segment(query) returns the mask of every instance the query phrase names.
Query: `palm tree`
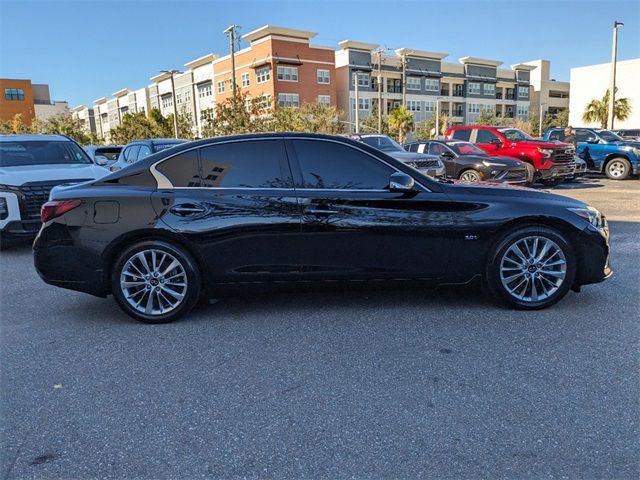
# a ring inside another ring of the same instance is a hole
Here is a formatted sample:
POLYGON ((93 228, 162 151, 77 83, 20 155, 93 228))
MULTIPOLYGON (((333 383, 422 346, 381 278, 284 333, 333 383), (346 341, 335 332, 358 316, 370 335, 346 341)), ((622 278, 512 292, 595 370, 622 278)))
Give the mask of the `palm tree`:
POLYGON ((414 123, 413 114, 404 107, 406 106, 402 106, 390 112, 388 119, 389 129, 398 136, 399 143, 404 143, 406 136, 414 127, 414 123))
MULTIPOLYGON (((609 88, 602 99, 593 99, 586 107, 583 113, 582 118, 583 122, 588 123, 599 123, 602 129, 607 129, 609 100, 609 88)), ((616 120, 624 120, 628 119, 631 113, 631 106, 628 98, 622 98, 618 99, 615 99, 614 112, 614 116, 616 120)))

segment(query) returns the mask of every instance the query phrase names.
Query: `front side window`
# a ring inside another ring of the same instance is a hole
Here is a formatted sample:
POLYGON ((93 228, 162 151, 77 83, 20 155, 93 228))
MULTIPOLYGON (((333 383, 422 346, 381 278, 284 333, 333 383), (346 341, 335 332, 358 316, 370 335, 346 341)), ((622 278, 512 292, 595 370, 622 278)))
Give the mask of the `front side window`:
POLYGON ((137 159, 137 154, 140 147, 139 145, 134 145, 127 148, 124 153, 124 158, 127 163, 134 163, 137 159))
POLYGON ((436 142, 431 142, 429 145, 429 152, 427 153, 434 155, 440 155, 449 150, 444 145, 436 142))
POLYGON ((160 163, 156 167, 159 172, 166 177, 172 183, 174 187, 200 187, 198 155, 197 150, 191 150, 183 152, 160 163))
POLYGON ((137 155, 137 159, 138 161, 150 155, 151 155, 151 149, 146 145, 141 145, 137 155))
POLYGON ((270 66, 267 66, 256 69, 256 81, 258 84, 266 82, 270 80, 270 66))
POLYGON ((20 88, 5 88, 4 93, 5 91, 5 99, 8 100, 24 100, 24 90, 20 88))
POLYGON ((381 190, 388 187, 390 175, 394 173, 394 169, 369 155, 353 147, 346 145, 329 141, 313 140, 294 140, 292 141, 302 176, 302 184, 299 188, 318 189, 356 189, 381 190))
POLYGON ((234 188, 292 188, 292 182, 286 158, 284 143, 280 140, 258 140, 227 143, 200 148, 201 164, 201 187, 234 188))
POLYGON ((278 96, 278 105, 282 107, 299 107, 299 95, 297 94, 280 93, 278 96))
MULTIPOLYGON (((597 136, 592 132, 588 130, 582 129, 576 129, 575 133, 576 137, 576 142, 587 142, 587 139, 592 138, 597 136)), ((563 139, 564 141, 564 137, 563 135, 563 139)))
POLYGON ((60 164, 91 164, 93 163, 84 150, 72 141, 16 141, 14 142, 4 142, 0 143, 0 167, 26 166, 33 165, 60 164))
POLYGON ((476 143, 481 144, 489 144, 493 141, 497 140, 499 138, 494 133, 488 130, 483 130, 481 129, 477 131, 476 143))
POLYGON ((287 81, 298 82, 298 67, 277 66, 277 79, 281 81, 287 81))
POLYGON ((318 69, 317 72, 317 83, 322 84, 329 84, 330 82, 330 71, 328 70, 318 69))

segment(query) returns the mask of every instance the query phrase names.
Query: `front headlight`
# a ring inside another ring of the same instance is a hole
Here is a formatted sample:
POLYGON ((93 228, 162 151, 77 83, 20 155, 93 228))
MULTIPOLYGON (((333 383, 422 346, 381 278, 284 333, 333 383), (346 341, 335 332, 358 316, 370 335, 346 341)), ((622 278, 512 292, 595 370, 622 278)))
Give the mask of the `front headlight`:
POLYGON ((597 229, 603 229, 605 226, 605 221, 603 215, 594 207, 589 206, 585 208, 569 208, 569 210, 586 220, 590 224, 597 229))
POLYGON ((640 148, 636 147, 633 147, 632 149, 633 153, 637 156, 640 156, 640 148))
POLYGON ((553 154, 553 150, 551 149, 538 148, 538 150, 542 155, 545 158, 550 158, 552 155, 553 154))
POLYGON ((482 160, 482 164, 485 166, 490 167, 505 167, 505 165, 500 163, 491 162, 486 160, 482 160))

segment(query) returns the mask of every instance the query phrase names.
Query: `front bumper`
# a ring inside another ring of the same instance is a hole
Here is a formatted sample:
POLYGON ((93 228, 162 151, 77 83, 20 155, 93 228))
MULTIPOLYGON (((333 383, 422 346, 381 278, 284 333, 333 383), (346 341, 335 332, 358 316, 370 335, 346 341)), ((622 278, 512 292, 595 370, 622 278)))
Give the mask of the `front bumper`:
POLYGON ((423 168, 419 168, 413 167, 415 168, 420 172, 423 174, 433 177, 444 177, 445 175, 445 170, 443 167, 423 168))
POLYGON ((573 161, 572 163, 555 164, 548 169, 542 170, 537 170, 537 178, 545 180, 550 179, 572 177, 576 169, 576 165, 573 161))
POLYGON ((609 278, 613 275, 613 270, 610 263, 609 230, 605 220, 605 228, 601 231, 595 229, 591 227, 587 227, 579 234, 576 242, 578 246, 577 251, 578 272, 573 286, 579 286, 588 284, 599 283, 609 278))

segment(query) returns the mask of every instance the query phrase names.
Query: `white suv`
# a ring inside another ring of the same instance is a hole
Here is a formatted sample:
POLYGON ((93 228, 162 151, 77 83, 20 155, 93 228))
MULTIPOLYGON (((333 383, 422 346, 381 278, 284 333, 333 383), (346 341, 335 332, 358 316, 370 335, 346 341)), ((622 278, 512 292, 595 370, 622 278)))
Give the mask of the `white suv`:
POLYGON ((5 246, 11 239, 35 237, 41 224, 40 217, 40 207, 48 200, 50 191, 56 185, 94 180, 108 174, 108 170, 95 164, 81 147, 74 140, 62 135, 0 135, 0 240, 5 246))

